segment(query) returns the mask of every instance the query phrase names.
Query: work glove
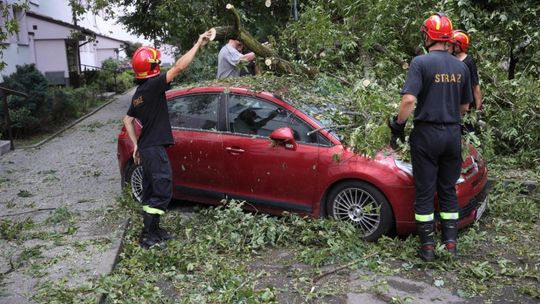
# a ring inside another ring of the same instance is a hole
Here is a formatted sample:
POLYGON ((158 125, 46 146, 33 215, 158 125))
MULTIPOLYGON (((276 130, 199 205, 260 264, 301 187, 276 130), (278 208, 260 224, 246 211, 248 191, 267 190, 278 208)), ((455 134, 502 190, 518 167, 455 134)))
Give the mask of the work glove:
POLYGON ((399 140, 403 143, 405 143, 405 129, 406 121, 400 125, 397 121, 397 116, 395 116, 388 121, 388 125, 391 131, 391 139, 390 144, 391 148, 395 150, 398 148, 397 139, 401 139, 399 140))

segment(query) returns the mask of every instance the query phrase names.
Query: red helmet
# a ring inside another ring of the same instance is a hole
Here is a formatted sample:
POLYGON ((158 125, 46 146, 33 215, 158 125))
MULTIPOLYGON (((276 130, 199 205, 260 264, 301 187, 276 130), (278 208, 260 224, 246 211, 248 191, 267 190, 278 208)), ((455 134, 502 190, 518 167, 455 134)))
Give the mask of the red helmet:
POLYGON ((456 45, 460 47, 463 52, 467 52, 470 41, 470 37, 469 36, 465 31, 459 29, 452 31, 452 38, 451 42, 456 45))
POLYGON ((436 13, 425 20, 422 25, 420 29, 421 31, 426 33, 432 40, 437 41, 449 41, 452 37, 452 24, 450 19, 443 13, 436 13))
POLYGON ((158 75, 160 72, 160 55, 161 57, 160 51, 151 47, 145 47, 141 47, 136 50, 132 58, 132 67, 135 73, 135 77, 138 79, 144 79, 152 77, 158 75))

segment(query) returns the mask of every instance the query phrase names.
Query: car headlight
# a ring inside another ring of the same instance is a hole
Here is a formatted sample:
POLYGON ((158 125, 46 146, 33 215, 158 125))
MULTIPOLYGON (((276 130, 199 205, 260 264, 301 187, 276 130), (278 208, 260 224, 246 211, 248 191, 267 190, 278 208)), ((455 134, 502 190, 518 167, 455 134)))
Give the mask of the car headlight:
MULTIPOLYGON (((410 175, 411 176, 413 176, 413 173, 412 164, 399 160, 395 159, 394 161, 396 166, 402 171, 410 175)), ((465 180, 461 174, 456 183, 456 184, 460 184, 464 182, 465 180)))
POLYGON ((411 165, 410 163, 395 159, 394 161, 396 166, 402 171, 410 175, 410 176, 414 176, 413 175, 412 163, 411 165))

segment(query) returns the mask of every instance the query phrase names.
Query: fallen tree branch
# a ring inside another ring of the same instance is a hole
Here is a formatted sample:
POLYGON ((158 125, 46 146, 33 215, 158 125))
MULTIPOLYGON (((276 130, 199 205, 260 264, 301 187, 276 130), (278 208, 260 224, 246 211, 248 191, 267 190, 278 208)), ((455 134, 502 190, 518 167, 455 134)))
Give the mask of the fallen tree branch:
POLYGON ((2 217, 9 217, 16 216, 24 214, 32 213, 37 212, 48 211, 55 210, 58 208, 41 208, 33 210, 17 213, 2 215, 0 215, 0 219, 2 217))
POLYGON ((373 49, 387 56, 390 60, 399 65, 404 69, 407 69, 408 67, 408 63, 400 58, 397 57, 392 54, 383 46, 377 43, 376 42, 373 46, 373 49))
POLYGON ((235 38, 240 41, 259 58, 263 58, 265 63, 270 69, 275 71, 279 74, 289 74, 294 73, 307 75, 309 78, 313 78, 317 73, 315 69, 299 64, 294 64, 279 57, 271 48, 267 47, 259 42, 248 32, 242 27, 240 16, 232 4, 227 4, 226 8, 233 16, 234 22, 234 26, 218 26, 213 28, 216 30, 216 39, 224 40, 228 38, 235 38))
POLYGON ((324 273, 312 279, 312 283, 316 283, 317 282, 321 279, 329 275, 333 274, 342 270, 348 268, 357 263, 363 260, 365 260, 374 256, 378 253, 377 252, 373 252, 373 253, 367 255, 353 261, 349 263, 324 273))

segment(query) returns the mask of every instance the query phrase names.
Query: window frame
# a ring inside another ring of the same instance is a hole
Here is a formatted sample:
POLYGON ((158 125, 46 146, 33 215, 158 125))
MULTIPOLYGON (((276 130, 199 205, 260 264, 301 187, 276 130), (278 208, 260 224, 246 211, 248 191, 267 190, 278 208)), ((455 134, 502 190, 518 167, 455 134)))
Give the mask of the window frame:
POLYGON ((196 92, 198 93, 186 94, 172 96, 167 99, 169 119, 171 126, 171 130, 186 130, 199 132, 214 133, 223 133, 225 124, 223 112, 224 106, 225 94, 217 92, 196 92), (168 105, 178 99, 183 99, 193 97, 201 96, 202 95, 213 95, 217 97, 217 103, 218 101, 216 116, 217 114, 216 125, 216 129, 206 129, 189 127, 185 127, 175 126, 170 119, 171 111, 168 105))
MULTIPOLYGON (((224 123, 225 125, 223 131, 225 133, 237 136, 266 139, 270 137, 254 134, 237 133, 232 131, 229 126, 230 124, 230 118, 228 108, 231 100, 230 96, 235 95, 256 99, 261 101, 283 109, 290 113, 287 124, 290 125, 294 118, 300 121, 313 130, 316 130, 312 125, 296 114, 297 111, 304 113, 307 117, 311 117, 295 107, 288 104, 287 103, 288 107, 279 105, 271 100, 248 94, 239 93, 235 92, 231 92, 225 95, 225 102, 223 102, 223 111, 224 123)), ((320 140, 316 142, 308 142, 295 140, 297 144, 305 145, 326 147, 330 147, 334 146, 331 140, 327 138, 319 132, 317 132, 317 136, 320 140)))

